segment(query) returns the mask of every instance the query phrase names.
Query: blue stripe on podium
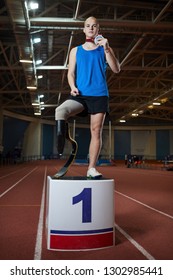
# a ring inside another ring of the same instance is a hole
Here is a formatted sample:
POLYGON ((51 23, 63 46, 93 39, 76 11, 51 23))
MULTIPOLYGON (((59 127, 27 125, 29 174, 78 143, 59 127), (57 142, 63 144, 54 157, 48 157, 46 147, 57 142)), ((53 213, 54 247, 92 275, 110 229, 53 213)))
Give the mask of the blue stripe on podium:
POLYGON ((51 230, 50 233, 53 234, 95 234, 108 232, 112 232, 113 230, 113 228, 104 228, 106 229, 91 230, 86 230, 76 231, 56 230, 51 230))

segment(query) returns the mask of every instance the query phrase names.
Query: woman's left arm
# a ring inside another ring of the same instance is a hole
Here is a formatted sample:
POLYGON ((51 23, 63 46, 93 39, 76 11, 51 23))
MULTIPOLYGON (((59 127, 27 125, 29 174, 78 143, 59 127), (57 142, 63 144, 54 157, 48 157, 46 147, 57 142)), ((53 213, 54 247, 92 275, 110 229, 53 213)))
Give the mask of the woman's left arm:
POLYGON ((102 39, 98 39, 97 44, 103 47, 105 52, 106 60, 109 66, 114 73, 119 73, 120 71, 120 65, 118 60, 115 55, 113 50, 109 45, 107 38, 100 38, 102 39))
POLYGON ((104 48, 106 59, 107 62, 111 69, 114 73, 119 73, 121 69, 120 70, 120 65, 118 60, 115 55, 111 47, 107 47, 105 48, 104 48))

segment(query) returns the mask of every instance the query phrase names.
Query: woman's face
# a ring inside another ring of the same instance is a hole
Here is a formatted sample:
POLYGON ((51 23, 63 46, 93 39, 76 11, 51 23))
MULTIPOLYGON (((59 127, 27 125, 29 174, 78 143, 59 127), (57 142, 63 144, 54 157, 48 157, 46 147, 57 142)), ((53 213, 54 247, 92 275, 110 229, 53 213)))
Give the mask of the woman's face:
POLYGON ((93 17, 88 18, 85 22, 83 31, 85 34, 87 39, 88 38, 94 38, 98 35, 99 29, 99 24, 98 24, 96 19, 93 17))

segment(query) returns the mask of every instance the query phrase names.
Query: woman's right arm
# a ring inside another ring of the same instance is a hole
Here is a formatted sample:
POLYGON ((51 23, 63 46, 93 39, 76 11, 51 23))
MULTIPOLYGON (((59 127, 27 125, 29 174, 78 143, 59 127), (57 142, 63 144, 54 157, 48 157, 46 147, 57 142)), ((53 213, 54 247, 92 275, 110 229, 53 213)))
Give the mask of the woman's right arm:
POLYGON ((76 47, 72 49, 69 56, 69 63, 68 72, 67 76, 69 85, 71 89, 71 95, 75 96, 79 94, 79 92, 77 88, 76 89, 75 81, 75 77, 76 61, 76 55, 77 47, 76 47))

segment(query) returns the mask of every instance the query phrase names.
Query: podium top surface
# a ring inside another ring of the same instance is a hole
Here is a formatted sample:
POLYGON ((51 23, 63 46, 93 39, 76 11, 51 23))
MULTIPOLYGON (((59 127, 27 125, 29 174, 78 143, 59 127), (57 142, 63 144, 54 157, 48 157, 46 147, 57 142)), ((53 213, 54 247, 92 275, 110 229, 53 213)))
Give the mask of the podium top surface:
POLYGON ((84 181, 99 181, 114 180, 111 178, 107 178, 103 177, 95 179, 94 178, 92 179, 88 178, 85 176, 65 176, 58 179, 56 178, 52 178, 54 177, 49 176, 51 179, 56 181, 57 179, 57 181, 62 180, 71 180, 69 181, 73 180, 72 181, 74 180, 81 181, 79 180, 84 181))

